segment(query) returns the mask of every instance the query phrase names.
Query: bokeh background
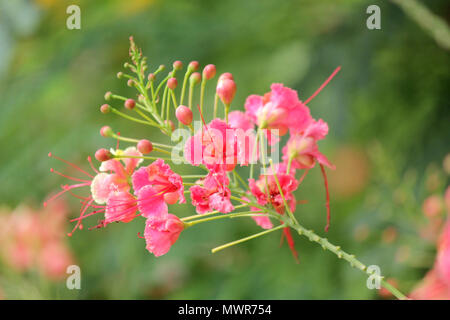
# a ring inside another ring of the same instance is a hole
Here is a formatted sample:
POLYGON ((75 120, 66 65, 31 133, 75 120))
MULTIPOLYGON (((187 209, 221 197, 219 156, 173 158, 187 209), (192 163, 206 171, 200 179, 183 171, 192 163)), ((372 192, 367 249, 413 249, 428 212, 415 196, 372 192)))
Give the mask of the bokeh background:
MULTIPOLYGON (((404 292, 409 293, 432 266, 436 251, 436 239, 446 215, 444 196, 450 173, 450 137, 448 32, 429 32, 450 19, 450 5, 446 0, 424 1, 433 19, 424 19, 390 1, 360 0, 284 1, 130 0, 126 1, 0 0, 0 200, 2 225, 10 227, 0 237, 0 297, 7 299, 93 299, 372 299, 391 298, 381 292, 367 289, 365 276, 334 256, 302 238, 295 238, 301 262, 296 265, 286 245, 279 247, 280 234, 272 234, 212 255, 210 248, 259 231, 253 220, 223 221, 200 225, 185 232, 167 255, 157 259, 146 251, 144 240, 136 236, 145 227, 142 218, 127 224, 115 224, 101 230, 80 230, 70 238, 64 236, 72 227, 68 220, 78 214, 79 203, 67 196, 67 203, 44 210, 41 203, 63 183, 63 179, 49 172, 49 168, 63 169, 63 165, 47 157, 49 151, 87 168, 86 157, 101 147, 110 147, 116 143, 99 136, 99 127, 107 124, 129 136, 165 141, 158 131, 98 112, 106 90, 135 98, 135 92, 115 76, 128 58, 128 37, 132 34, 153 68, 177 60, 216 64, 218 72, 233 72, 238 88, 232 109, 242 109, 247 95, 266 93, 273 82, 281 82, 297 90, 301 99, 308 98, 338 65, 342 66, 341 73, 310 104, 313 116, 329 122, 330 134, 319 146, 338 168, 330 173, 332 222, 328 238, 369 265, 376 264, 404 292), (33 247, 34 225, 47 232, 41 242, 53 245, 47 254, 25 267, 20 265, 26 258, 12 258, 8 243, 19 237, 33 247), (70 262, 79 265, 82 273, 81 290, 67 290, 64 266, 70 262), (368 30, 366 8, 372 4, 380 5, 382 30, 368 30), (68 30, 66 9, 72 3, 81 7, 81 30, 68 30), (54 258, 51 252, 62 253, 62 258, 54 258)), ((309 174, 296 194, 298 199, 309 200, 296 213, 303 224, 322 234, 325 222, 324 191, 320 171, 318 167, 309 174)), ((191 206, 173 206, 173 212, 184 216, 195 213, 191 206)))

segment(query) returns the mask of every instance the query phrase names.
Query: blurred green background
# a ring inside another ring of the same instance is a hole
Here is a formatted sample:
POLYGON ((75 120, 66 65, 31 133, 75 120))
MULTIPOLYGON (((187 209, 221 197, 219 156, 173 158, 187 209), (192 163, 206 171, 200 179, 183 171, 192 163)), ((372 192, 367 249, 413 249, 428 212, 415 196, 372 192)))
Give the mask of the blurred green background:
MULTIPOLYGON (((47 157, 48 151, 86 167, 86 157, 99 148, 113 146, 116 142, 100 137, 98 129, 107 124, 125 135, 167 142, 157 131, 98 112, 106 90, 133 97, 135 92, 115 76, 128 58, 128 37, 132 35, 147 57, 152 70, 162 63, 168 65, 178 59, 186 63, 196 59, 203 65, 214 62, 219 72, 233 72, 238 89, 232 108, 241 110, 248 94, 265 94, 273 82, 281 82, 297 90, 301 99, 308 98, 338 65, 342 66, 341 72, 310 104, 312 115, 329 122, 330 132, 319 148, 338 166, 336 172, 330 172, 332 223, 328 238, 366 263, 379 265, 383 273, 395 279, 399 288, 408 293, 434 262, 435 245, 420 233, 428 222, 422 211, 423 199, 433 194, 442 197, 449 180, 449 158, 442 164, 450 150, 449 73, 449 53, 399 7, 388 1, 361 0, 283 1, 132 0, 124 1, 0 0, 0 205, 12 209, 24 203, 36 207, 64 181, 49 172, 49 167, 62 168, 61 164, 47 157), (373 3, 381 7, 381 30, 368 30, 366 8, 373 3), (81 30, 68 30, 66 9, 72 3, 81 7, 81 30)), ((64 280, 50 283, 27 273, 13 275, 4 266, 0 268, 0 286, 3 298, 220 299, 364 299, 381 298, 376 290, 367 289, 365 276, 334 256, 302 238, 295 238, 301 261, 297 266, 286 245, 279 247, 279 234, 272 234, 212 255, 210 248, 259 231, 252 220, 224 221, 204 224, 184 232, 167 255, 156 259, 146 251, 144 241, 135 235, 145 227, 142 218, 127 224, 115 224, 101 230, 83 230, 66 239, 82 272, 82 290, 66 290, 64 280)), ((309 174, 295 195, 309 201, 299 207, 296 214, 303 224, 322 235, 325 222, 324 193, 320 171, 318 167, 309 174)), ((450 5, 446 0, 429 0, 425 6, 449 23, 450 5)), ((192 206, 172 206, 174 214, 187 215, 192 206)), ((71 199, 71 216, 77 216, 79 203, 71 199)))

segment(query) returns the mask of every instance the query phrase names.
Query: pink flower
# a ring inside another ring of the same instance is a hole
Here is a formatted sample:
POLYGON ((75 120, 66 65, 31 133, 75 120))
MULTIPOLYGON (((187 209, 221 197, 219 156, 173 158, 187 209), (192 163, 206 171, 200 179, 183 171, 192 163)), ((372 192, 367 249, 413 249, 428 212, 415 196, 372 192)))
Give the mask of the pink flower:
POLYGON ((71 253, 68 248, 59 242, 50 242, 43 247, 40 253, 39 260, 39 265, 44 274, 49 278, 55 280, 59 280, 67 275, 66 270, 69 265, 73 264, 73 259, 71 253))
POLYGON ((156 217, 152 217, 147 219, 145 228, 144 237, 146 240, 146 247, 148 251, 152 253, 157 257, 165 254, 169 251, 171 247, 177 240, 181 232, 184 228, 183 222, 176 216, 172 214, 167 214, 164 218, 156 217))
POLYGON ((447 285, 450 289, 450 219, 445 226, 438 245, 438 251, 436 261, 435 268, 440 277, 447 285))
MULTIPOLYGON (((275 179, 274 175, 269 173, 266 175, 261 175, 257 182, 253 179, 249 179, 249 185, 251 193, 256 197, 258 204, 262 205, 271 204, 278 213, 284 214, 285 210, 284 203, 275 179)), ((286 201, 288 204, 291 211, 295 211, 296 201, 292 193, 298 188, 298 182, 293 174, 287 174, 286 171, 279 170, 277 173, 277 177, 282 191, 286 201)), ((285 168, 280 166, 280 168, 285 168)))
POLYGON ((239 111, 233 111, 228 114, 228 125, 232 128, 237 129, 241 129, 245 131, 254 129, 254 127, 255 123, 254 123, 252 118, 247 114, 243 112, 239 111))
POLYGON ((199 184, 197 185, 190 187, 192 203, 196 208, 197 213, 201 214, 215 210, 225 213, 231 212, 234 208, 230 200, 231 192, 227 186, 229 185, 229 180, 225 172, 210 172, 204 179, 197 182, 199 184))
POLYGON ((241 166, 246 165, 250 163, 255 163, 258 158, 258 148, 254 149, 255 145, 256 138, 256 134, 254 130, 254 123, 250 116, 240 111, 234 111, 229 113, 228 118, 228 124, 231 128, 235 129, 235 133, 237 141, 237 148, 238 152, 237 156, 238 162, 241 166))
POLYGON ((291 158, 292 160, 292 167, 298 169, 309 169, 314 167, 316 161, 333 169, 335 168, 322 153, 319 152, 317 144, 318 140, 324 139, 328 132, 328 125, 321 119, 318 120, 318 121, 311 121, 304 131, 300 133, 296 133, 291 136, 283 150, 283 159, 287 164, 291 158))
MULTIPOLYGON (((256 197, 258 204, 262 205, 271 204, 279 214, 285 214, 285 205, 274 176, 271 171, 266 175, 261 175, 259 179, 255 182, 255 179, 249 179, 249 187, 252 194, 256 197)), ((276 167, 278 181, 285 199, 291 211, 294 212, 296 205, 296 200, 292 193, 298 188, 298 182, 292 173, 286 173, 287 168, 281 165, 276 167)), ((283 228, 283 234, 286 238, 291 251, 296 261, 298 262, 298 254, 295 248, 295 245, 289 228, 283 228)), ((262 224, 269 226, 265 220, 258 219, 257 223, 263 227, 262 224)))
POLYGON ((215 171, 219 171, 223 170, 228 171, 232 171, 237 163, 238 157, 237 143, 235 131, 221 119, 214 119, 201 130, 200 130, 186 142, 184 154, 188 162, 195 166, 203 164, 209 169, 215 171))
MULTIPOLYGON (((129 191, 131 187, 129 183, 130 178, 136 168, 142 161, 142 159, 136 158, 124 158, 120 160, 114 159, 103 161, 99 169, 101 172, 96 175, 91 184, 91 190, 92 196, 96 203, 103 204, 107 201, 109 194, 113 191, 129 191), (109 172, 111 173, 104 173, 109 172)), ((111 150, 111 153, 117 156, 131 156, 142 157, 142 154, 134 147, 130 147, 124 150, 111 150)))
MULTIPOLYGON (((267 216, 262 216, 264 215, 260 216, 252 216, 252 218, 256 223, 258 225, 262 228, 265 229, 270 229, 274 226, 273 225, 269 217, 267 216)), ((256 211, 254 212, 261 211, 261 209, 254 207, 250 207, 251 211, 256 211)), ((246 201, 249 201, 249 199, 245 197, 241 198, 246 201)))
POLYGON ((184 192, 184 188, 181 176, 175 173, 171 170, 169 165, 164 163, 163 159, 158 159, 146 167, 142 167, 135 172, 132 176, 132 182, 135 194, 137 195, 139 209, 144 217, 156 216, 163 217, 167 215, 168 209, 166 203, 173 204, 177 202, 181 203, 185 203, 184 192))
MULTIPOLYGON (((136 208, 136 201, 129 192, 131 187, 129 182, 133 172, 142 160, 138 158, 133 158, 113 159, 102 162, 99 171, 95 169, 89 156, 88 159, 95 176, 67 161, 49 153, 49 156, 59 160, 69 165, 85 175, 88 178, 79 178, 68 176, 52 169, 51 171, 71 180, 78 181, 75 184, 62 186, 62 191, 58 193, 43 204, 46 206, 48 202, 55 199, 65 193, 83 187, 90 187, 91 193, 89 197, 74 196, 85 200, 81 209, 79 218, 74 219, 71 221, 78 221, 70 235, 78 228, 82 227, 81 223, 83 219, 93 214, 105 211, 105 219, 97 227, 104 226, 109 223, 117 221, 128 222, 135 216, 135 211, 132 207, 136 208), (92 207, 99 209, 89 213, 85 212, 92 207), (101 206, 93 205, 94 201, 101 206)), ((134 156, 139 157, 143 155, 133 146, 124 150, 111 150, 111 154, 118 156, 134 156)))
POLYGON ((423 280, 414 289, 409 296, 411 299, 420 300, 450 300, 450 288, 442 280, 437 274, 436 270, 432 269, 432 270, 428 272, 423 280))
POLYGON ((271 88, 271 92, 265 94, 264 96, 252 95, 248 97, 245 104, 246 114, 250 116, 253 121, 262 129, 278 129, 280 137, 286 134, 289 129, 295 132, 302 132, 312 120, 310 113, 309 108, 301 102, 298 98, 297 92, 280 84, 272 84, 271 88))
POLYGON ((122 222, 127 223, 137 217, 136 213, 138 209, 136 200, 134 196, 128 192, 122 191, 114 191, 108 197, 106 206, 105 211, 105 216, 104 225, 114 222, 122 222))

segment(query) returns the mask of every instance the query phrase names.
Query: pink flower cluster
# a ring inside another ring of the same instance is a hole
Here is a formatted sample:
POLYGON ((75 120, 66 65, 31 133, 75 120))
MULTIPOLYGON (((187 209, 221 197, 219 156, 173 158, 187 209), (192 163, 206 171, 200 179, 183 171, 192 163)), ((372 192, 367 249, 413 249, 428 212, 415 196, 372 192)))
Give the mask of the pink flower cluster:
POLYGON ((25 272, 33 269, 37 269, 46 277, 51 280, 55 281, 59 280, 66 275, 66 270, 68 266, 74 263, 73 255, 67 246, 62 236, 66 225, 67 213, 67 209, 65 204, 61 202, 55 202, 50 206, 43 210, 37 211, 27 206, 20 206, 11 212, 8 210, 0 210, 0 256, 7 265, 18 272, 25 272))
MULTIPOLYGON (((128 83, 141 83, 136 88, 141 91, 138 100, 120 97, 127 111, 136 110, 143 120, 126 115, 127 119, 157 127, 170 137, 176 125, 169 119, 170 103, 174 104, 174 114, 179 123, 179 127, 186 126, 193 132, 184 145, 184 157, 190 165, 206 169, 207 173, 194 183, 184 182, 181 176, 173 171, 165 161, 174 160, 160 157, 145 157, 144 154, 159 152, 172 155, 167 149, 163 150, 158 146, 170 149, 174 147, 148 141, 122 137, 115 133, 107 125, 100 130, 102 136, 115 138, 137 144, 124 150, 117 149, 99 149, 94 156, 102 163, 97 170, 88 157, 93 173, 89 173, 73 164, 50 154, 53 158, 61 160, 83 174, 84 178, 73 177, 56 171, 52 171, 77 182, 71 185, 62 185, 62 190, 51 199, 81 187, 90 187, 89 196, 75 195, 82 203, 79 217, 71 221, 77 222, 72 232, 83 226, 82 220, 103 211, 104 217, 96 227, 104 227, 113 222, 130 222, 140 215, 146 219, 144 236, 147 249, 157 257, 167 253, 185 227, 192 225, 169 213, 168 205, 186 202, 184 192, 190 193, 191 202, 199 215, 213 212, 228 213, 234 210, 232 192, 236 191, 237 200, 252 199, 260 206, 272 207, 280 216, 285 214, 285 200, 293 213, 297 203, 294 194, 308 170, 318 162, 321 167, 327 188, 325 172, 323 166, 334 167, 318 149, 318 141, 324 139, 328 132, 328 125, 322 120, 313 119, 306 104, 299 99, 296 91, 279 84, 272 84, 270 92, 263 96, 251 95, 245 101, 245 112, 238 111, 228 112, 235 95, 236 85, 230 72, 222 74, 217 82, 214 116, 219 98, 224 106, 224 118, 216 117, 206 124, 203 113, 203 96, 206 83, 216 75, 215 65, 206 65, 202 73, 196 72, 200 64, 194 61, 188 65, 178 107, 174 92, 179 84, 175 73, 184 67, 180 61, 173 62, 173 71, 155 88, 153 84, 157 74, 165 68, 161 65, 156 72, 149 74, 145 84, 142 75, 147 67, 140 51, 131 37, 130 57, 133 63, 124 66, 140 76, 132 79, 128 76, 128 83), (276 165, 275 173, 269 168, 256 179, 241 180, 241 184, 249 183, 247 193, 237 191, 236 166, 251 166, 251 177, 253 173, 253 165, 259 157, 259 151, 263 151, 263 134, 267 137, 271 146, 289 132, 290 138, 283 150, 283 162, 276 165), (199 110, 202 126, 196 133, 192 127, 193 111, 191 98, 186 106, 182 104, 185 86, 189 77, 190 90, 197 84, 202 83, 199 110), (306 169, 300 180, 295 177, 296 170, 306 169), (141 166, 145 158, 155 160, 147 166, 141 166), (234 186, 230 185, 230 174, 234 175, 234 186), (162 100, 158 93, 165 84, 162 100), (190 185, 189 191, 184 191, 184 185, 190 185), (161 110, 157 110, 161 101, 161 110), (255 126, 259 129, 255 135, 255 126)), ((274 226, 267 216, 252 216, 257 224, 266 229, 270 229, 274 226)), ((105 114, 112 111, 120 116, 124 114, 105 103, 100 109, 105 114)), ((287 227, 283 230, 292 251, 296 254, 292 238, 287 227)), ((104 95, 107 101, 118 97, 109 92, 104 95)), ((327 190, 327 222, 329 222, 329 198, 327 190)), ((120 71, 117 78, 121 78, 125 75, 120 71)), ((324 87, 325 83, 307 102, 324 87)), ((252 208, 254 212, 262 208, 252 208)), ((326 82, 337 72, 338 68, 326 82)))
POLYGON ((122 222, 127 223, 141 215, 146 218, 144 237, 146 241, 148 250, 156 256, 165 255, 176 240, 179 234, 184 228, 181 220, 168 212, 168 204, 185 203, 183 182, 180 175, 174 173, 162 159, 158 159, 149 165, 138 168, 142 161, 142 155, 134 146, 123 150, 111 150, 110 152, 118 158, 103 161, 98 170, 92 165, 95 176, 76 166, 50 154, 54 158, 64 161, 87 176, 85 180, 60 174, 67 178, 83 182, 63 187, 61 192, 53 196, 51 200, 66 192, 79 187, 90 186, 90 197, 75 196, 81 199, 83 205, 78 218, 71 220, 77 222, 70 235, 78 228, 83 229, 82 220, 97 213, 104 212, 104 217, 96 227, 104 227, 113 222, 122 222), (92 212, 86 213, 89 208, 95 208, 92 212))

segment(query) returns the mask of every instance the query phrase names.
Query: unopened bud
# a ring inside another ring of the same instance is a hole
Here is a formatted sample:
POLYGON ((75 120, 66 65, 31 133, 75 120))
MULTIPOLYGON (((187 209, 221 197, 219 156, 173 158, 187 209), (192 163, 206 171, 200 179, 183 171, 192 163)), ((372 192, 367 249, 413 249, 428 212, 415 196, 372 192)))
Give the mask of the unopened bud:
POLYGON ((107 126, 103 126, 100 130, 100 132, 101 136, 106 137, 111 137, 113 134, 113 129, 112 131, 111 127, 107 126))
POLYGON ((123 72, 118 72, 117 74, 117 78, 120 79, 123 77, 123 72))
POLYGON ((176 117, 182 124, 186 125, 190 125, 192 122, 193 118, 193 114, 191 110, 187 107, 183 105, 180 105, 176 110, 176 117))
POLYGON ((189 71, 197 71, 199 67, 199 63, 197 61, 193 61, 189 63, 188 68, 189 71))
POLYGON ((229 105, 232 101, 236 92, 236 85, 234 81, 229 79, 225 79, 223 80, 218 82, 216 90, 216 92, 219 97, 225 105, 229 105))
POLYGON ((181 70, 183 66, 183 63, 180 61, 178 60, 174 62, 173 65, 173 69, 176 70, 181 70))
POLYGON ((203 70, 203 76, 206 80, 210 80, 211 79, 215 76, 216 72, 216 67, 214 66, 216 65, 210 64, 206 66, 205 67, 203 70))
POLYGON ((143 139, 138 142, 137 147, 138 151, 142 153, 142 154, 146 154, 150 153, 153 149, 153 145, 149 140, 143 139))
POLYGON ((134 81, 131 79, 130 78, 127 82, 127 84, 130 88, 131 87, 134 85, 134 81))
POLYGON ((156 77, 155 76, 153 73, 150 73, 148 76, 148 81, 150 81, 150 82, 154 81, 156 77))
POLYGON ((100 111, 105 114, 109 113, 111 110, 111 109, 110 105, 106 104, 104 104, 100 107, 100 111))
POLYGON ((105 93, 104 98, 107 102, 108 101, 111 99, 112 95, 113 94, 109 91, 105 93))
POLYGON ((97 150, 95 154, 95 158, 99 161, 101 162, 109 160, 113 157, 112 156, 111 152, 103 148, 98 150, 97 150))
POLYGON ((191 85, 194 85, 200 83, 201 79, 201 74, 198 72, 194 72, 190 77, 190 81, 191 85))
POLYGON ((134 99, 127 99, 124 104, 125 108, 130 109, 128 110, 132 110, 135 107, 136 103, 134 99))
POLYGON ((173 90, 177 87, 178 83, 176 78, 170 78, 169 80, 168 78, 167 84, 168 88, 172 90, 173 90))

